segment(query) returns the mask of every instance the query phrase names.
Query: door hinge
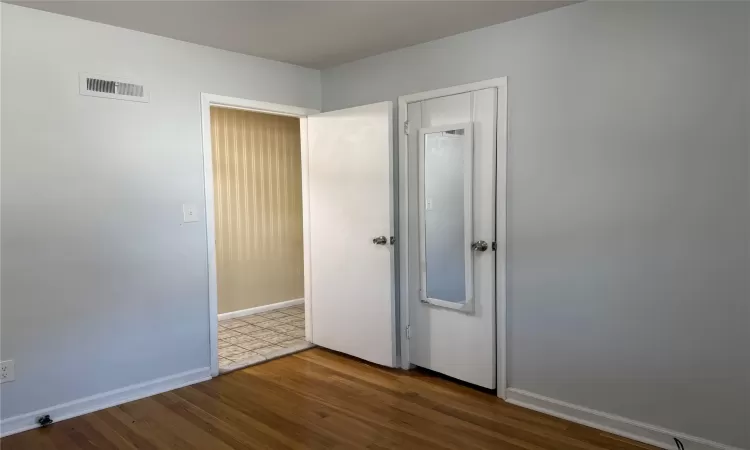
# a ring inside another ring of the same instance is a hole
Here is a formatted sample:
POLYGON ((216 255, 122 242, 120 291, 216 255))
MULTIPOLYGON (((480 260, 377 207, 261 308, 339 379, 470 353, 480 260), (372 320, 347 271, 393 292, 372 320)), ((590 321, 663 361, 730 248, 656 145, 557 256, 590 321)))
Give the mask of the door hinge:
POLYGON ((411 339, 411 330, 410 325, 407 325, 406 328, 406 337, 407 339, 411 339))
POLYGON ((404 124, 404 131, 403 129, 404 134, 408 135, 410 134, 410 130, 409 121, 405 121, 404 124))

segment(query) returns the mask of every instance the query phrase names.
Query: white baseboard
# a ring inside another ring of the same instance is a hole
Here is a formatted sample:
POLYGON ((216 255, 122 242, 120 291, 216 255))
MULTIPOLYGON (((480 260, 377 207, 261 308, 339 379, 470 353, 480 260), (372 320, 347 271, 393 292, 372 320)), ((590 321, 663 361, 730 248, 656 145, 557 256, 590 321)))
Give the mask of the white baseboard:
POLYGON ((251 308, 226 313, 218 314, 218 320, 225 320, 233 318, 245 316, 287 307, 304 304, 304 298, 295 299, 251 308))
POLYGON ((9 435, 32 429, 37 427, 36 418, 42 415, 49 414, 55 423, 67 419, 132 401, 211 379, 210 368, 206 367, 176 374, 90 396, 13 417, 0 421, 0 438, 9 435))
POLYGON ((693 450, 742 450, 741 449, 690 435, 599 411, 557 400, 515 388, 508 388, 506 401, 510 403, 604 431, 669 450, 677 448, 673 438, 678 438, 684 445, 686 449, 693 450))

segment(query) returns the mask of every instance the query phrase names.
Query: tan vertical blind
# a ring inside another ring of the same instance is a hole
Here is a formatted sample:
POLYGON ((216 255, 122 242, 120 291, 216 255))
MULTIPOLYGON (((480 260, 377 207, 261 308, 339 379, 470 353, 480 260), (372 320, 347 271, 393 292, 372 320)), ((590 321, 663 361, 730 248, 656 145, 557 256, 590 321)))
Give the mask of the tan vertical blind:
POLYGON ((303 257, 300 140, 299 119, 224 108, 211 107, 211 119, 218 284, 218 312, 225 313, 303 297, 303 257))

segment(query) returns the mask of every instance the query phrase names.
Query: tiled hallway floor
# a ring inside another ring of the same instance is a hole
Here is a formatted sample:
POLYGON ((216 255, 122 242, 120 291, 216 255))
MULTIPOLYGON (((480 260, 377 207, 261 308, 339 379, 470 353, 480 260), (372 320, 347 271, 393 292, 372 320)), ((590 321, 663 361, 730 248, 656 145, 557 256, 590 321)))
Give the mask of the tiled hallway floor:
POLYGON ((219 321, 218 339, 219 371, 224 373, 312 347, 310 343, 305 340, 305 316, 303 304, 290 307, 226 320, 219 321))

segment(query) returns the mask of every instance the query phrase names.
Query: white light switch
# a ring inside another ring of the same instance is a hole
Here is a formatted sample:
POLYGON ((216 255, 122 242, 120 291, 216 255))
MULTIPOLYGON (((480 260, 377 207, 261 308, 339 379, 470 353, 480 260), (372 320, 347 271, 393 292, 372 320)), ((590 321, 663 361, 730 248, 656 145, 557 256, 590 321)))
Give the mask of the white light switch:
POLYGON ((183 222, 185 223, 196 222, 200 219, 198 219, 197 207, 193 204, 183 204, 183 222))

